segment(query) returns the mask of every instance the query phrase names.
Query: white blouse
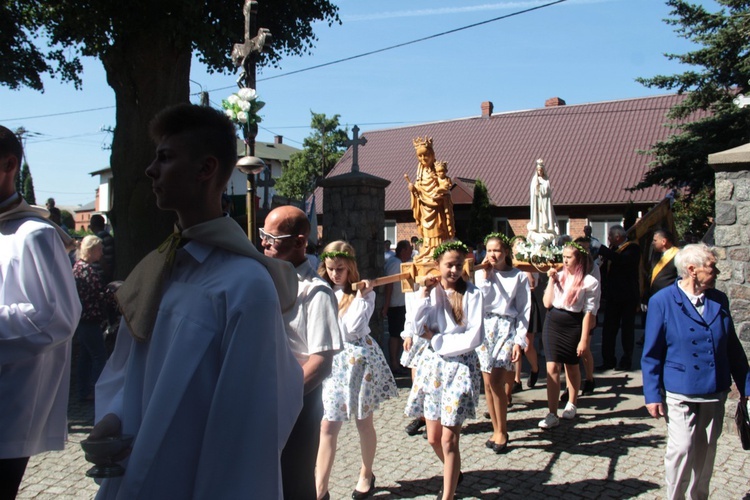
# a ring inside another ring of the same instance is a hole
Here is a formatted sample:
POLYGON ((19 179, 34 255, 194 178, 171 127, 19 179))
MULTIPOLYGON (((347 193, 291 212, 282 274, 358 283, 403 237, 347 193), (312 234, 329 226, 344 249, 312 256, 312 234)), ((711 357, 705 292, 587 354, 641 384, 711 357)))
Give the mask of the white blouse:
POLYGON ((413 317, 407 317, 407 323, 410 323, 407 329, 418 334, 423 334, 425 327, 434 333, 430 344, 437 354, 447 357, 457 356, 472 351, 482 343, 484 335, 483 316, 483 300, 482 295, 478 288, 472 283, 467 283, 467 288, 463 298, 463 310, 464 316, 462 325, 457 324, 454 318, 448 295, 455 292, 444 290, 440 284, 434 287, 427 298, 418 298, 413 317))
MULTIPOLYGON (((370 333, 369 322, 375 307, 375 294, 371 291, 362 298, 355 296, 343 316, 339 316, 338 321, 342 337, 347 342, 353 342, 366 336, 370 333)), ((344 291, 341 287, 335 286, 334 291, 337 301, 340 303, 344 295, 344 291)))
POLYGON ((516 319, 516 336, 522 338, 524 342, 515 342, 522 345, 526 344, 525 339, 528 328, 531 304, 529 283, 525 272, 513 268, 506 271, 498 271, 494 269, 490 272, 490 277, 486 279, 484 270, 475 271, 475 283, 483 295, 485 315, 491 313, 516 319))
POLYGON ((584 278, 581 290, 578 296, 578 300, 568 307, 564 303, 567 292, 572 285, 573 279, 569 275, 564 287, 560 286, 559 282, 547 286, 554 286, 554 296, 552 306, 556 308, 573 312, 580 312, 589 313, 596 315, 599 307, 600 295, 600 290, 599 281, 594 278, 591 274, 587 274, 584 278))

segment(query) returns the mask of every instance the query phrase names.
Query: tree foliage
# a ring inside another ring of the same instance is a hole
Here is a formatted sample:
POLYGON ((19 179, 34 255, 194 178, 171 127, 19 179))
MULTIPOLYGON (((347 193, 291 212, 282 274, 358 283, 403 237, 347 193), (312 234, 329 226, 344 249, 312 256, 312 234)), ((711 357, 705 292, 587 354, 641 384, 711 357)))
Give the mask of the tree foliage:
POLYGON ((682 194, 677 194, 672 208, 677 232, 685 242, 697 242, 705 235, 711 225, 714 214, 714 190, 707 187, 689 197, 682 194))
MULTIPOLYGON (((116 125, 113 136, 111 161, 114 204, 110 217, 118 237, 116 241, 117 262, 116 277, 124 278, 140 259, 155 247, 172 230, 175 214, 158 211, 149 181, 143 171, 153 158, 153 145, 148 135, 148 125, 153 116, 165 107, 189 101, 190 64, 193 52, 212 71, 226 72, 233 69, 230 54, 233 44, 244 40, 243 1, 229 2, 221 0, 133 0, 126 2, 111 0, 59 0, 51 3, 38 0, 4 0, 0 5, 0 84, 14 89, 25 86, 43 91, 42 76, 46 74, 81 86, 81 56, 92 56, 102 61, 110 87, 115 91, 116 125)), ((283 55, 301 55, 310 52, 316 39, 311 27, 314 21, 339 22, 337 7, 328 0, 295 0, 276 2, 260 1, 257 26, 269 29, 273 35, 271 51, 260 56, 259 65, 278 65, 283 55)))
POLYGON ((674 26, 678 35, 696 44, 698 48, 685 54, 666 54, 667 58, 690 66, 684 73, 668 76, 661 75, 648 78, 638 78, 639 82, 649 87, 673 90, 686 95, 683 101, 668 112, 669 126, 676 129, 676 134, 653 145, 650 151, 643 152, 654 156, 649 170, 634 188, 640 189, 655 185, 678 188, 687 188, 687 195, 702 192, 704 188, 713 186, 713 171, 707 164, 707 155, 750 142, 750 109, 737 107, 733 102, 738 93, 746 93, 749 87, 750 69, 750 0, 715 0, 723 7, 717 12, 709 12, 702 6, 683 0, 668 0, 667 4, 672 8, 667 24, 674 26), (710 113, 708 117, 696 120, 690 116, 698 110, 710 113))
POLYGON ((314 190, 317 179, 326 176, 343 154, 347 147, 347 130, 340 128, 339 113, 328 119, 324 113, 316 113, 311 111, 311 128, 313 132, 303 141, 303 150, 291 156, 290 160, 275 185, 276 192, 282 196, 297 200, 303 200, 314 190))
MULTIPOLYGON (((122 46, 140 38, 142 33, 149 33, 160 39, 168 39, 174 46, 196 51, 201 61, 213 71, 234 70, 229 55, 232 43, 242 41, 244 26, 242 2, 228 2, 220 0, 134 0, 127 2, 112 0, 61 0, 51 3, 38 0, 6 0, 0 4, 0 55, 4 63, 0 67, 0 84, 16 89, 25 86, 43 91, 42 74, 48 74, 81 87, 81 56, 112 57, 122 46)), ((283 55, 302 55, 310 53, 317 39, 311 26, 314 21, 325 21, 330 25, 339 22, 337 7, 328 0, 300 0, 278 2, 260 1, 257 25, 270 29, 274 37, 270 52, 262 54, 260 64, 278 66, 283 55)))
POLYGON ((474 188, 472 205, 470 211, 470 222, 468 230, 469 241, 473 244, 484 241, 485 236, 493 231, 493 218, 491 212, 491 206, 487 188, 481 179, 477 179, 474 188))
POLYGON ((32 205, 36 204, 35 194, 32 175, 31 175, 28 163, 24 162, 23 167, 22 165, 21 173, 18 177, 22 179, 22 187, 19 191, 17 188, 17 192, 22 193, 23 197, 27 203, 32 205))

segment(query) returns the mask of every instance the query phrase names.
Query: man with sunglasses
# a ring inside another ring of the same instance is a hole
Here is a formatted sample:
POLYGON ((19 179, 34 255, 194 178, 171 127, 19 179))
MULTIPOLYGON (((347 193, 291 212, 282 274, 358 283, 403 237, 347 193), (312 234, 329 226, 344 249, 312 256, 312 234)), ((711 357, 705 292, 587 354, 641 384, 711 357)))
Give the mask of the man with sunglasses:
POLYGON ((290 262, 295 268, 299 279, 297 300, 293 308, 284 315, 290 347, 303 369, 305 394, 302 410, 283 451, 281 459, 284 496, 286 500, 316 500, 315 478, 315 465, 319 441, 320 424, 323 413, 322 400, 322 381, 330 374, 333 355, 343 347, 337 319, 338 311, 335 296, 325 281, 320 278, 310 264, 305 253, 311 227, 306 215, 302 210, 292 206, 282 206, 271 211, 266 218, 264 227, 258 229, 265 256, 290 262))

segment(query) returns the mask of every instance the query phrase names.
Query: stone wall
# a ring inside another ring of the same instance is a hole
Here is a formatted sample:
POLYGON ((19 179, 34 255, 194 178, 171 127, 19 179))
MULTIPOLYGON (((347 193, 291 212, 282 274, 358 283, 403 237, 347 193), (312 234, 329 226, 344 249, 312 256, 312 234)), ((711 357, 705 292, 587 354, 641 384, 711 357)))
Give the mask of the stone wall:
MULTIPOLYGON (((353 172, 325 179, 320 184, 324 188, 323 207, 323 223, 322 241, 326 243, 337 240, 345 240, 355 248, 358 268, 361 278, 375 278, 384 275, 384 257, 383 246, 385 194, 385 188, 391 181, 360 172, 353 172)), ((382 286, 376 289, 377 295, 375 312, 370 323, 372 337, 380 340, 382 333, 382 320, 379 312, 382 308, 382 286)))
POLYGON ((750 144, 709 156, 709 164, 715 169, 715 244, 719 252, 717 288, 725 292, 730 299, 730 308, 737 332, 746 352, 750 352, 750 144))

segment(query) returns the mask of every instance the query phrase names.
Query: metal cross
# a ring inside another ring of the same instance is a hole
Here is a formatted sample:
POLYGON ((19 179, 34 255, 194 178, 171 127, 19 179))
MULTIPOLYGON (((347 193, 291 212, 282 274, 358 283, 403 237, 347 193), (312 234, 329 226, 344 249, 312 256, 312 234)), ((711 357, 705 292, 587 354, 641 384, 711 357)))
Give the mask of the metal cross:
POLYGON ((356 125, 352 128, 353 138, 346 141, 346 145, 352 147, 352 172, 359 172, 358 157, 358 146, 360 145, 364 146, 367 142, 367 139, 363 137, 359 138, 358 136, 360 128, 356 125))
POLYGON ((264 28, 259 28, 256 36, 250 39, 250 37, 255 28, 258 9, 258 4, 257 0, 245 0, 243 8, 243 13, 245 18, 244 39, 243 43, 234 45, 231 53, 231 57, 235 67, 242 67, 242 72, 240 76, 240 80, 246 80, 242 83, 246 87, 255 89, 256 80, 255 67, 259 54, 264 50, 269 50, 272 39, 272 35, 268 29, 264 28))

